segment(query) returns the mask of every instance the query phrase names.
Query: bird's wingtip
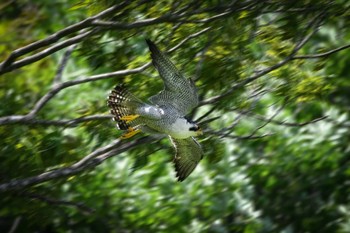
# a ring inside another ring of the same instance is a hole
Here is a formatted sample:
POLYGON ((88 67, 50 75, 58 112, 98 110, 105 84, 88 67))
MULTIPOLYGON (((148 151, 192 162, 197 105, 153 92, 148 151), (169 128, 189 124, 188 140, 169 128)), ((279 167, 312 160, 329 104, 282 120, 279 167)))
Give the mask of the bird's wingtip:
POLYGON ((149 48, 152 53, 156 53, 160 51, 159 50, 158 48, 153 41, 147 38, 145 40, 149 48))
POLYGON ((145 39, 145 40, 148 46, 151 46, 155 44, 148 38, 145 39))

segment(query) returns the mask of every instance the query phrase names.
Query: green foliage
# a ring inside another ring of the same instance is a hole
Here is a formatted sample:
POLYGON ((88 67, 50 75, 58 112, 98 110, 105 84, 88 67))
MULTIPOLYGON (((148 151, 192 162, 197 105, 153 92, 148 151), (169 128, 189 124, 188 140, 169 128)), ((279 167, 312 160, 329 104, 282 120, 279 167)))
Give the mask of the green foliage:
POLYGON ((344 182, 350 178, 343 172, 342 165, 347 156, 339 148, 339 144, 343 143, 343 137, 348 137, 347 132, 331 123, 325 124, 324 122, 316 124, 311 127, 306 127, 294 133, 298 136, 290 137, 291 133, 286 131, 273 140, 269 140, 264 147, 264 154, 266 154, 262 164, 257 164, 248 169, 253 184, 255 184, 256 203, 257 207, 263 209, 263 216, 270 216, 274 221, 279 223, 279 227, 287 227, 292 221, 294 230, 326 232, 335 232, 337 228, 337 224, 333 223, 341 218, 341 214, 336 208, 332 207, 332 203, 346 203, 346 198, 341 194, 349 191, 344 182), (273 199, 273 204, 266 202, 266 197, 273 199), (327 227, 319 223, 326 222, 330 223, 327 227), (334 183, 340 185, 334 190, 334 183), (314 138, 317 131, 318 138, 314 138), (280 215, 281 211, 285 214, 280 215), (335 133, 336 137, 332 137, 335 133))
MULTIPOLYGON (((147 26, 127 29, 106 28, 80 42, 71 55, 60 82, 79 80, 93 75, 140 67, 151 60, 144 39, 151 38, 164 50, 170 49, 185 39, 184 43, 169 55, 179 69, 196 81, 201 101, 235 90, 213 103, 202 106, 194 112, 193 119, 197 119, 215 107, 202 121, 205 135, 199 139, 205 152, 204 158, 191 176, 181 183, 175 181, 172 161, 174 151, 167 139, 155 140, 151 143, 134 147, 105 161, 98 166, 78 174, 53 180, 22 189, 5 192, 0 194, 0 232, 7 232, 19 221, 16 231, 21 232, 285 232, 349 232, 350 200, 349 132, 350 82, 348 78, 350 57, 347 49, 315 59, 291 59, 284 65, 238 88, 235 85, 288 58, 298 43, 315 28, 309 27, 318 17, 323 20, 318 29, 296 55, 320 54, 347 44, 350 38, 347 1, 251 1, 254 7, 228 8, 229 1, 133 1, 108 19, 125 24, 165 16, 179 9, 190 13, 182 23, 171 20, 147 26), (224 17, 210 18, 229 11, 233 12, 224 17), (209 31, 197 36, 193 35, 209 27, 209 31), (309 122, 323 116, 329 116, 321 121, 309 122)), ((0 126, 0 184, 13 179, 31 177, 50 170, 69 166, 97 149, 109 144, 122 134, 110 120, 93 120, 78 124, 74 127, 37 124, 9 124, 0 126)), ((78 21, 100 12, 119 1, 65 1, 56 2, 48 1, 6 1, 0 4, 1 13, 0 18, 0 57, 3 61, 15 49, 44 38, 78 21)), ((38 112, 37 118, 48 120, 75 119, 108 112, 105 100, 109 90, 117 84, 124 83, 132 93, 144 100, 161 90, 162 84, 154 67, 148 67, 143 72, 80 84, 62 90, 38 112)), ((64 49, 50 56, 0 77, 0 116, 26 115, 34 106, 54 85, 55 77, 64 49)), ((145 135, 136 135, 131 141, 145 135)))

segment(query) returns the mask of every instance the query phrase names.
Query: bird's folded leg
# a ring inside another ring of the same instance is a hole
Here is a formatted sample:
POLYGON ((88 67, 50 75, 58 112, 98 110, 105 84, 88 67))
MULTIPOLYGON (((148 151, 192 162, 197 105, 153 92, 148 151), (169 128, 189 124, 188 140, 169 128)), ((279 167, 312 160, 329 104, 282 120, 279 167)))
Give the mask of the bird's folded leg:
POLYGON ((127 123, 128 123, 134 120, 140 116, 141 115, 127 115, 120 118, 120 120, 122 120, 126 122, 127 123))
POLYGON ((120 139, 125 139, 130 138, 137 134, 138 133, 142 131, 139 129, 134 128, 130 127, 129 127, 126 133, 121 136, 120 139))

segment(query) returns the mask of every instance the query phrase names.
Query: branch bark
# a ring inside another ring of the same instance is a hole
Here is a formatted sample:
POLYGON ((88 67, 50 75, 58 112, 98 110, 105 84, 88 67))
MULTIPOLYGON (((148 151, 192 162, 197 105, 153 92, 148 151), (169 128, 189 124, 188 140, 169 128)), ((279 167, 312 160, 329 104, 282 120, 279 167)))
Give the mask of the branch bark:
POLYGON ((155 141, 155 138, 149 137, 144 137, 139 139, 129 142, 121 144, 120 140, 117 140, 106 146, 98 149, 86 156, 82 159, 71 166, 45 172, 32 177, 25 178, 21 179, 15 179, 10 181, 6 183, 0 184, 0 192, 3 192, 15 189, 18 189, 38 184, 54 179, 61 178, 73 175, 89 169, 91 169, 97 166, 105 160, 128 150, 137 146, 155 141))
POLYGON ((314 59, 327 57, 333 54, 346 49, 350 48, 350 44, 349 44, 333 49, 323 53, 316 54, 302 55, 294 56, 293 59, 314 59))
MULTIPOLYGON (((41 123, 45 124, 44 120, 39 120, 35 119, 36 114, 54 97, 61 91, 66 88, 78 85, 85 83, 97 81, 99 80, 113 78, 119 76, 124 76, 138 73, 142 72, 150 66, 152 62, 149 62, 141 66, 133 69, 128 69, 107 73, 85 77, 75 80, 54 84, 52 88, 41 98, 37 101, 35 105, 29 113, 25 115, 15 115, 0 117, 0 125, 13 124, 17 123, 26 124, 33 124, 41 122, 41 123)), ((210 27, 202 30, 196 33, 191 34, 182 40, 176 45, 166 52, 173 52, 186 42, 207 32, 210 30, 210 27)), ((60 121, 57 125, 62 125, 60 121)), ((55 123, 52 120, 51 123, 55 123)))
MULTIPOLYGON (((204 9, 186 12, 169 12, 157 18, 144 19, 129 23, 129 22, 108 21, 102 20, 129 5, 131 1, 124 1, 118 5, 109 8, 94 16, 88 18, 78 23, 74 24, 51 35, 46 38, 23 47, 12 52, 8 58, 4 62, 0 63, 0 75, 14 70, 40 60, 61 49, 77 43, 87 37, 98 32, 103 28, 125 30, 140 28, 162 23, 187 23, 206 24, 219 19, 226 17, 235 12, 246 10, 250 7, 252 7, 257 3, 247 3, 246 5, 238 6, 231 4, 221 9, 225 11, 209 17, 199 20, 187 20, 188 17, 210 12, 212 9, 204 9), (78 33, 79 34, 74 36, 35 54, 22 59, 17 62, 16 59, 29 53, 48 46, 57 42, 61 39, 74 33, 78 33)), ((138 4, 140 5, 147 1, 145 1, 138 4)))
POLYGON ((78 124, 91 121, 97 121, 110 120, 112 117, 112 115, 94 115, 81 117, 74 119, 49 120, 33 118, 26 116, 19 115, 15 116, 11 116, 1 119, 0 117, 0 125, 12 124, 31 125, 51 126, 64 127, 70 128, 71 127, 76 127, 78 124))
MULTIPOLYGON (((64 37, 68 36, 71 34, 78 32, 83 29, 92 26, 91 22, 97 19, 106 17, 116 12, 117 11, 122 9, 129 4, 129 1, 125 1, 120 4, 109 8, 99 13, 80 22, 67 27, 51 35, 46 38, 32 43, 28 45, 13 51, 10 55, 4 62, 0 63, 0 75, 13 70, 17 68, 22 67, 21 64, 30 64, 27 62, 31 61, 33 62, 38 60, 32 59, 26 60, 22 59, 20 63, 17 63, 14 67, 13 65, 14 61, 18 58, 24 55, 57 42, 64 37)), ((65 45, 68 46, 75 41, 69 40, 65 45)), ((77 37, 75 43, 80 41, 77 37)), ((45 53, 46 56, 50 54, 49 52, 45 53)), ((61 44, 61 49, 65 44, 61 44)), ((53 51, 56 49, 51 49, 49 50, 53 51)))
POLYGON ((12 61, 10 65, 6 65, 6 63, 2 64, 0 64, 0 75, 11 71, 22 67, 33 63, 42 59, 60 50, 69 46, 77 43, 97 32, 97 30, 92 30, 88 31, 84 31, 77 35, 64 41, 60 42, 57 44, 53 46, 43 50, 35 54, 22 59, 18 61, 13 62, 12 61))
POLYGON ((83 214, 91 214, 95 212, 95 209, 93 209, 80 202, 76 202, 63 200, 56 199, 42 195, 37 193, 24 191, 19 191, 21 192, 14 194, 21 197, 23 197, 30 198, 35 200, 39 200, 40 201, 45 202, 51 205, 59 205, 76 208, 76 209, 80 210, 83 214))
POLYGON ((320 17, 315 17, 313 22, 312 23, 311 22, 309 27, 311 28, 313 27, 312 31, 304 36, 304 37, 300 42, 296 44, 290 54, 282 60, 274 65, 266 68, 262 70, 258 71, 252 76, 242 81, 237 84, 234 84, 229 90, 222 94, 212 97, 200 102, 199 105, 200 106, 211 104, 215 103, 226 97, 230 95, 235 91, 250 83, 271 72, 289 63, 295 57, 297 53, 310 39, 316 32, 318 29, 319 24, 322 22, 321 15, 317 15, 320 17))

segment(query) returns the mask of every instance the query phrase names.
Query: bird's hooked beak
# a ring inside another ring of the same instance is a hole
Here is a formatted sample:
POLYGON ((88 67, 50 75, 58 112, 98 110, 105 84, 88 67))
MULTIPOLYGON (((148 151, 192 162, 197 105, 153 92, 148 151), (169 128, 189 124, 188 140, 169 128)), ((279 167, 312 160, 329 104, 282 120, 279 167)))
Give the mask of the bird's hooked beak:
POLYGON ((197 135, 200 136, 198 135, 203 135, 203 131, 200 127, 197 131, 197 135))

